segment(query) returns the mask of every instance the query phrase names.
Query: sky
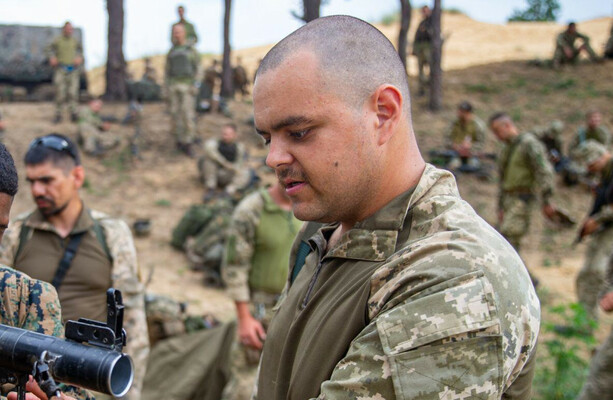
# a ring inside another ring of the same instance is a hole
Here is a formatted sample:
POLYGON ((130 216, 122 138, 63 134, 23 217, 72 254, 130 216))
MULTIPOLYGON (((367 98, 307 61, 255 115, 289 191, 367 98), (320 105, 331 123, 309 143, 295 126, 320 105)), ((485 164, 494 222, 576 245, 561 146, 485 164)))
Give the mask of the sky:
MULTIPOLYGON (((125 21, 124 40, 124 55, 128 60, 167 52, 170 46, 170 26, 178 19, 176 9, 179 4, 186 6, 186 19, 194 24, 199 37, 198 50, 202 52, 221 53, 223 45, 223 0, 124 0, 125 21)), ((48 25, 60 26, 67 20, 84 30, 84 45, 87 69, 104 64, 106 57, 107 14, 105 0, 0 0, 0 24, 48 25)), ((303 24, 291 15, 291 11, 301 12, 302 0, 233 0, 231 19, 231 44, 234 49, 246 48, 275 43, 303 24)), ((443 8, 457 8, 477 20, 490 23, 504 23, 514 10, 526 8, 526 0, 442 0, 443 8)), ((379 22, 383 16, 396 12, 399 8, 399 0, 330 0, 322 8, 321 15, 347 14, 372 22, 379 22)), ((613 0, 560 0, 561 10, 558 22, 565 23, 571 20, 579 21, 613 15, 613 0)), ((417 7, 428 3, 424 1, 412 0, 413 6, 417 7)))

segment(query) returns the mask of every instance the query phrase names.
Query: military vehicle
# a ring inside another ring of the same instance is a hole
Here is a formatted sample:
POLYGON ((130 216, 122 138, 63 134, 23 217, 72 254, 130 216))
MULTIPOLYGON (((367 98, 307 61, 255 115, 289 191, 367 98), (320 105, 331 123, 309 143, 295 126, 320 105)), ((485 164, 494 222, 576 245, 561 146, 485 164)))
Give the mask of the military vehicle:
MULTIPOLYGON (((54 91, 52 86, 53 74, 53 68, 49 65, 46 50, 50 44, 62 31, 61 27, 28 26, 22 25, 0 25, 0 85, 2 89, 0 96, 16 99, 12 94, 19 92, 13 89, 21 87, 25 89, 26 96, 25 100, 52 100, 54 91)), ((81 68, 80 87, 82 93, 87 91, 87 81, 84 68, 81 68)), ((73 35, 83 43, 83 34, 80 28, 75 28, 73 35)))

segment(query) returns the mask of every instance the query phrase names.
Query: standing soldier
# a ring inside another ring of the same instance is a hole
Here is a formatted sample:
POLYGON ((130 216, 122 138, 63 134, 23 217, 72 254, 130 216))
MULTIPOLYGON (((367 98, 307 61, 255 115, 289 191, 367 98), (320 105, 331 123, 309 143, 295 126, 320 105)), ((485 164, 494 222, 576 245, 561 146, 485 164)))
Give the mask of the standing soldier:
POLYGON ((587 312, 593 319, 597 319, 598 295, 599 291, 603 286, 607 267, 613 255, 613 210, 611 206, 613 202, 613 157, 604 146, 593 140, 588 140, 577 149, 574 154, 576 161, 586 166, 589 173, 596 173, 600 175, 600 181, 595 192, 594 204, 588 217, 584 222, 581 230, 579 239, 585 236, 591 235, 592 239, 587 249, 585 263, 577 277, 576 284, 577 293, 579 301, 584 307, 587 312))
POLYGON ((197 91, 195 83, 199 81, 198 77, 199 73, 200 57, 197 51, 190 45, 186 44, 185 27, 181 24, 174 24, 173 29, 173 45, 166 58, 165 75, 165 82, 170 101, 170 108, 172 123, 171 130, 174 132, 178 149, 191 157, 194 155, 193 145, 196 133, 195 122, 195 98, 197 91))
POLYGON ((223 400, 237 400, 249 398, 254 383, 260 356, 268 325, 272 316, 272 311, 287 280, 289 256, 293 241, 302 223, 292 215, 291 202, 280 183, 276 181, 273 186, 259 191, 248 196, 238 204, 233 214, 226 242, 226 248, 222 271, 222 275, 227 287, 227 293, 235 302, 238 321, 238 338, 240 343, 232 353, 232 379, 224 391, 223 400))
POLYGON ((187 21, 184 17, 185 11, 185 7, 182 5, 180 5, 177 10, 179 17, 179 21, 172 25, 171 34, 171 42, 175 45, 175 39, 173 31, 175 26, 182 25, 185 30, 186 43, 189 45, 193 45, 197 43, 198 39, 195 29, 193 24, 187 21))
POLYGON ((413 55, 417 56, 418 65, 419 83, 418 96, 421 96, 425 94, 425 88, 430 78, 426 76, 425 69, 426 67, 430 68, 431 56, 431 44, 434 33, 433 28, 431 14, 431 9, 427 6, 423 6, 421 10, 422 14, 422 19, 416 31, 413 46, 413 55))
POLYGON ((62 34, 55 39, 48 48, 49 63, 55 70, 53 79, 56 90, 56 113, 54 122, 59 123, 62 119, 62 106, 67 103, 71 115, 71 119, 74 123, 78 120, 77 109, 79 86, 79 77, 80 67, 83 62, 82 49, 82 45, 73 35, 73 28, 70 22, 66 22, 63 27, 62 34))
MULTIPOLYGON (((547 158, 544 146, 534 134, 528 132, 520 133, 507 113, 500 112, 492 115, 489 120, 490 128, 499 141, 504 142, 505 146, 499 159, 500 182, 498 204, 499 216, 499 231, 519 253, 521 240, 528 232, 533 208, 537 194, 540 196, 543 214, 550 219, 554 218, 556 211, 550 202, 554 187, 554 174, 553 169, 547 158)), ((538 283, 533 277, 534 285, 538 283)))
POLYGON ((611 27, 610 36, 605 45, 604 52, 604 58, 611 59, 613 59, 613 24, 611 27))
POLYGON ((245 69, 242 65, 242 61, 240 57, 237 57, 236 64, 232 69, 232 73, 233 85, 234 92, 240 92, 242 100, 249 94, 247 89, 248 81, 247 73, 245 69))
POLYGON ((583 51, 588 53, 591 61, 596 62, 600 61, 600 59, 591 47, 589 37, 578 32, 574 22, 569 22, 567 29, 558 35, 556 41, 556 46, 553 58, 553 68, 559 68, 561 64, 570 63, 576 63, 581 52, 583 51), (583 42, 579 47, 575 47, 575 42, 578 38, 583 42))
POLYGON ((126 223, 118 219, 87 207, 80 196, 79 191, 85 180, 85 173, 78 150, 72 140, 57 134, 51 134, 32 141, 24 158, 26 166, 26 179, 30 183, 31 193, 37 207, 34 211, 17 217, 4 235, 0 249, 0 262, 9 264, 35 278, 51 283, 57 290, 62 307, 63 321, 75 320, 81 317, 104 322, 107 315, 106 292, 111 286, 122 292, 125 307, 124 324, 129 339, 126 350, 134 362, 134 383, 125 400, 139 399, 149 351, 149 345, 144 304, 144 286, 141 282, 132 235, 126 223))
POLYGON ((213 104, 214 93, 217 83, 221 76, 219 69, 219 64, 218 60, 214 59, 211 64, 205 69, 202 84, 200 88, 199 95, 199 102, 198 107, 199 111, 211 111, 213 104))

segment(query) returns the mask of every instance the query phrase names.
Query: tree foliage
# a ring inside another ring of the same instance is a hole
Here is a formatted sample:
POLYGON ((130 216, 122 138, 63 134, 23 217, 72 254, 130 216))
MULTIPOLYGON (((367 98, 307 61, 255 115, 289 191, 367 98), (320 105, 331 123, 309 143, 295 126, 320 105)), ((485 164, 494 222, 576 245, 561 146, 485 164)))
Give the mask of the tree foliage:
POLYGON ((558 0, 527 0, 528 8, 524 10, 515 10, 509 19, 509 21, 556 21, 560 10, 560 5, 558 0))

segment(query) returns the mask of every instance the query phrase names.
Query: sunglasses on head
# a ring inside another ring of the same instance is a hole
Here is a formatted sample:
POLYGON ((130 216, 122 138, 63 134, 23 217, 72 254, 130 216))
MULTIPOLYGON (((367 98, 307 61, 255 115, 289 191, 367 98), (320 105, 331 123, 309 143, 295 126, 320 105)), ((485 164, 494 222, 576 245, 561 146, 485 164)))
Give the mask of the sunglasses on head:
POLYGON ((51 136, 51 135, 34 139, 30 144, 28 150, 41 146, 47 148, 55 150, 59 152, 65 152, 71 156, 75 161, 77 158, 73 147, 67 140, 57 136, 51 136))

